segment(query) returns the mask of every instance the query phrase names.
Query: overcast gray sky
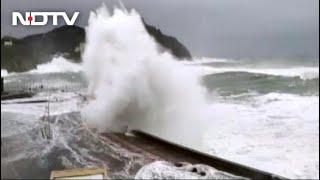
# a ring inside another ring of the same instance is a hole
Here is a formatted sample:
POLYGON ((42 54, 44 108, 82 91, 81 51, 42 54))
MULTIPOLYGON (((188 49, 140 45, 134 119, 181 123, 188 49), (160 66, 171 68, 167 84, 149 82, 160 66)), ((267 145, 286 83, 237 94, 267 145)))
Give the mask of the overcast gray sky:
MULTIPOLYGON (((145 18, 147 22, 159 28, 165 33, 176 37, 189 49, 194 56, 202 56, 228 58, 294 58, 298 59, 319 58, 319 0, 122 0, 127 8, 134 8, 145 18)), ((89 12, 98 7, 104 2, 111 8, 118 1, 112 0, 1 0, 1 36, 8 35, 21 37, 30 34, 47 31, 54 28, 50 26, 42 27, 33 27, 11 26, 11 11, 51 11, 55 10, 72 12, 77 11, 81 11, 77 24, 81 26, 86 26, 89 12)))

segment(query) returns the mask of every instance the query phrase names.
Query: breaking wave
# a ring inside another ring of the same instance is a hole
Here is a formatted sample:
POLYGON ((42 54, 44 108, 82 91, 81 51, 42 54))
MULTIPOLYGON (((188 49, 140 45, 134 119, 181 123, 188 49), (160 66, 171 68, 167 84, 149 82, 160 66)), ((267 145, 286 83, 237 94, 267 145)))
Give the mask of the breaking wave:
POLYGON ((220 95, 233 95, 245 93, 252 91, 255 91, 256 93, 263 94, 274 92, 278 92, 294 94, 303 95, 319 95, 319 83, 318 79, 308 79, 304 80, 299 77, 276 76, 274 75, 260 74, 244 72, 223 72, 225 73, 213 74, 204 76, 203 81, 206 86, 210 91, 219 92, 220 95))
POLYGON ((82 68, 81 64, 71 62, 71 61, 66 59, 62 57, 54 57, 50 62, 42 64, 37 65, 36 69, 30 70, 29 73, 54 73, 71 72, 79 72, 83 69, 82 68))
POLYGON ((113 13, 109 12, 106 7, 102 7, 95 12, 91 12, 88 25, 86 29, 86 44, 83 56, 84 71, 89 83, 88 92, 90 99, 89 103, 82 111, 83 115, 90 126, 96 128, 100 131, 125 131, 126 127, 137 129, 141 129, 150 133, 166 138, 175 142, 194 147, 200 147, 200 143, 204 123, 208 117, 204 111, 207 106, 205 98, 206 94, 206 89, 200 85, 200 81, 193 67, 184 65, 176 60, 171 54, 158 52, 157 45, 155 41, 147 32, 142 22, 139 14, 134 10, 128 11, 126 10, 114 9, 113 13))
POLYGON ((305 67, 285 68, 270 68, 265 69, 261 68, 248 68, 236 67, 228 68, 230 67, 217 68, 206 66, 203 66, 199 67, 201 70, 203 75, 214 74, 224 73, 229 72, 245 72, 258 74, 262 74, 278 76, 291 77, 298 77, 304 80, 314 79, 318 79, 319 77, 319 68, 317 67, 305 67))

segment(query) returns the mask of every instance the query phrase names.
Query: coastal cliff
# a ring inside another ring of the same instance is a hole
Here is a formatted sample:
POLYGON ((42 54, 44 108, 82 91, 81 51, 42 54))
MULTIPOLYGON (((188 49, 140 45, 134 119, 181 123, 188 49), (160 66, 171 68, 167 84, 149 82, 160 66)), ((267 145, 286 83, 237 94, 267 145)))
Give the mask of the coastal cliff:
MULTIPOLYGON (((74 60, 76 62, 81 62, 81 44, 83 44, 85 40, 85 32, 84 28, 76 26, 63 26, 44 33, 31 35, 20 39, 12 37, 3 37, 1 40, 1 69, 5 69, 9 72, 23 72, 35 68, 39 64, 45 63, 51 60, 55 56, 62 56, 66 58, 74 60)), ((192 56, 185 46, 179 42, 176 38, 164 34, 158 29, 144 22, 147 32, 159 43, 161 51, 168 51, 179 59, 184 59, 191 60, 192 56)))

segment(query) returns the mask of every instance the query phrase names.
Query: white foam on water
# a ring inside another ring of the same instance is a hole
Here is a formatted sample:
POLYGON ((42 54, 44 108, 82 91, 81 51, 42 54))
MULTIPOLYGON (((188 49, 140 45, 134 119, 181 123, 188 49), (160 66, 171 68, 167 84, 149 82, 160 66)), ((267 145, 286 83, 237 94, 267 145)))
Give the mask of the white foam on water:
POLYGON ((231 67, 223 67, 219 68, 207 66, 200 66, 199 68, 202 72, 203 75, 214 74, 230 72, 243 72, 254 73, 271 75, 289 77, 299 77, 304 80, 313 79, 315 79, 319 78, 319 68, 317 67, 304 67, 284 68, 265 68, 267 69, 261 68, 253 68, 235 67, 229 68, 231 67))
POLYGON ((289 94, 271 93, 264 95, 255 97, 249 102, 245 102, 238 104, 227 102, 213 103, 211 107, 211 112, 220 112, 214 114, 215 118, 211 122, 206 138, 207 151, 211 153, 227 159, 248 165, 253 167, 271 172, 290 178, 319 178, 319 96, 302 96, 289 94))
POLYGON ((55 115, 72 112, 80 111, 79 103, 80 101, 80 97, 76 94, 71 92, 69 93, 61 93, 58 92, 54 93, 40 93, 35 96, 31 98, 27 98, 7 100, 1 101, 1 112, 18 113, 26 115, 32 115, 36 117, 40 117, 44 115, 47 105, 48 107, 48 102, 33 103, 29 103, 27 102, 34 101, 46 101, 46 100, 50 101, 50 113, 51 115, 55 115))
POLYGON ((1 138, 3 138, 17 135, 32 129, 36 127, 36 120, 37 120, 36 116, 26 114, 22 114, 18 112, 16 113, 2 111, 1 114, 1 138))
POLYGON ((74 63, 60 56, 61 57, 56 57, 51 60, 50 62, 42 64, 37 65, 36 69, 31 70, 26 73, 53 73, 72 72, 78 72, 82 71, 82 67, 81 64, 77 63, 74 63))
POLYGON ((73 72, 80 72, 82 71, 82 67, 81 63, 77 63, 73 62, 72 61, 61 56, 57 57, 55 57, 49 62, 37 65, 38 66, 34 69, 30 70, 26 72, 16 73, 18 72, 10 72, 10 73, 5 69, 1 69, 1 77, 5 77, 9 76, 22 74, 26 73, 30 73, 35 74, 33 73, 39 74, 50 73, 54 73, 73 72))
POLYGON ((185 64, 196 65, 196 64, 213 63, 235 63, 236 61, 229 59, 224 58, 220 58, 204 57, 196 57, 191 61, 186 60, 184 61, 179 61, 185 64))
POLYGON ((5 69, 1 69, 1 77, 5 77, 8 76, 8 71, 5 69))

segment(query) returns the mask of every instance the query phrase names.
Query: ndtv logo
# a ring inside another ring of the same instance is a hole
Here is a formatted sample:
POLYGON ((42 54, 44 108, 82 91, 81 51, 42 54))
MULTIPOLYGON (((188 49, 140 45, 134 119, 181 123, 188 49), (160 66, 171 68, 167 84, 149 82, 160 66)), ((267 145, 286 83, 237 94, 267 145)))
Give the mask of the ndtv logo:
POLYGON ((12 12, 12 25, 15 26, 18 24, 18 19, 22 25, 27 26, 42 26, 47 24, 49 17, 52 17, 52 25, 56 26, 57 24, 58 26, 58 21, 59 17, 63 19, 67 25, 74 25, 75 22, 79 14, 79 12, 74 12, 72 17, 70 19, 68 16, 66 13, 67 12, 25 12, 25 16, 23 18, 23 15, 19 12, 12 12))

